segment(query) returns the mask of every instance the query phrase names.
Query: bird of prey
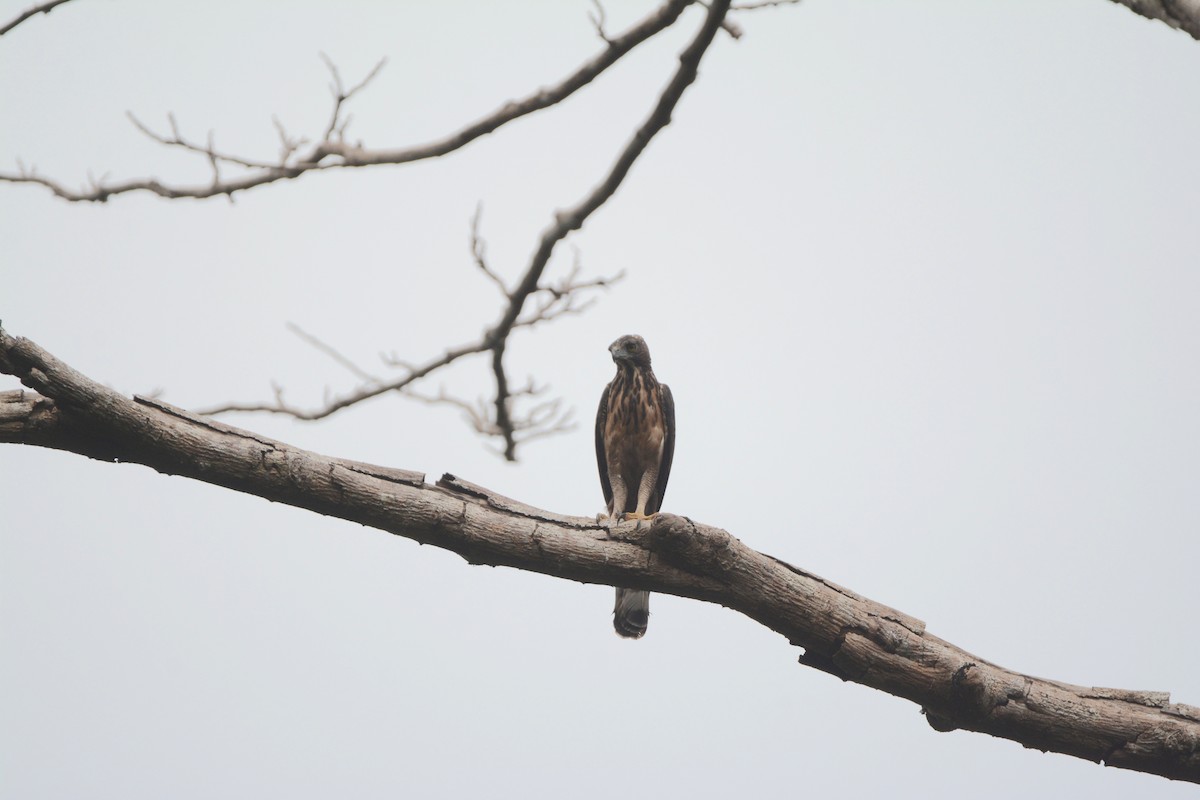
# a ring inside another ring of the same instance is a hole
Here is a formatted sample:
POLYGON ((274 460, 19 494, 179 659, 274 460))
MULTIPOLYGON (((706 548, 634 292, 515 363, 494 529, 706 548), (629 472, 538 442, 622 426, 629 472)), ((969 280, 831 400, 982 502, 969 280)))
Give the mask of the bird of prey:
MULTIPOLYGON (((658 382, 651 367, 650 353, 643 337, 626 334, 611 344, 609 350, 617 367, 616 375, 602 392, 596 420, 595 441, 600 479, 610 520, 648 519, 660 510, 672 465, 675 441, 674 401, 668 386, 658 382)), ((613 627, 621 637, 637 639, 647 630, 649 592, 616 587, 613 627)))

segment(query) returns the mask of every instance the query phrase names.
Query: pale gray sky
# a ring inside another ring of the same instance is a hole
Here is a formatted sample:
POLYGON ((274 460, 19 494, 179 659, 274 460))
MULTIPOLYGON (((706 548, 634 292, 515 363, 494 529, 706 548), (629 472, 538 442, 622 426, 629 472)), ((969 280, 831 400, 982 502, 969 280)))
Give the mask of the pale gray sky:
MULTIPOLYGON (((554 511, 587 514, 602 508, 589 427, 617 334, 642 333, 677 400, 679 441, 665 509, 725 527, 748 543, 926 620, 931 632, 1014 670, 1087 685, 1171 691, 1176 701, 1200 704, 1195 618, 1200 517, 1200 269, 1197 240, 1200 43, 1103 0, 992 2, 810 2, 742 17, 744 39, 718 41, 679 110, 613 199, 572 240, 592 274, 629 274, 587 314, 514 338, 508 354, 516 376, 532 373, 578 409, 575 432, 529 446, 516 466, 489 455, 453 412, 386 396, 316 426, 257 416, 228 420, 312 450, 440 475, 445 470, 554 511)), ((1195 789, 969 733, 935 734, 912 704, 796 666, 797 648, 741 616, 713 606, 655 595, 647 638, 626 643, 611 632, 611 590, 481 566, 392 536, 150 470, 10 445, 0 453, 0 796, 7 798, 641 797, 675 796, 1182 797, 1195 789)), ((67 204, 34 187, 0 186, 0 320, 89 375, 126 393, 165 389, 165 400, 184 406, 269 397, 271 379, 311 404, 353 378, 285 330, 291 320, 371 365, 383 350, 420 359, 475 337, 499 309, 495 289, 474 270, 465 240, 478 201, 494 267, 517 277, 554 209, 574 203, 598 180, 666 81, 700 14, 694 12, 560 108, 519 122, 445 159, 410 166, 314 175, 226 200, 174 202, 129 195, 99 206, 67 204)), ((317 132, 328 110, 323 50, 355 81, 382 55, 391 63, 354 104, 351 134, 377 146, 423 142, 561 76, 598 49, 584 3, 176 2, 77 0, 0 38, 0 154, 77 185, 88 173, 208 180, 206 163, 158 148, 131 129, 126 110, 159 127, 171 110, 187 132, 266 159, 275 153, 274 113, 295 133, 317 132)), ((486 363, 465 361, 434 383, 471 397, 491 392, 486 363)), ((652 4, 609 2, 610 25, 617 30, 652 4)), ((31 3, 3 0, 3 20, 31 3)))

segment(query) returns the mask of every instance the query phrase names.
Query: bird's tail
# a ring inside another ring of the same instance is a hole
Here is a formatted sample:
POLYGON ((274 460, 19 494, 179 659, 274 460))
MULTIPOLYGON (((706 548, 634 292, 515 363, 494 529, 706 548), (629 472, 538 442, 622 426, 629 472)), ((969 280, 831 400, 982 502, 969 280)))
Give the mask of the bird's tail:
POLYGON ((649 611, 649 592, 645 591, 616 588, 616 594, 614 610, 614 627, 617 634, 625 638, 637 639, 642 637, 647 630, 649 611))

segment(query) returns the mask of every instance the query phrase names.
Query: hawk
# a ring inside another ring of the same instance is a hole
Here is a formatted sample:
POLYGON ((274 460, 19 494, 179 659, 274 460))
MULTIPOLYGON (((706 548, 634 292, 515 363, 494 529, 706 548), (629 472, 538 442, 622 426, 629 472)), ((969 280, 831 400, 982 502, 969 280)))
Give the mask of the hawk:
MULTIPOLYGON (((669 388, 658 382, 651 367, 650 353, 642 336, 626 335, 612 343, 608 349, 617 367, 616 375, 602 392, 596 420, 595 441, 600 479, 610 519, 648 519, 660 510, 672 465, 675 440, 675 418, 673 397, 669 388)), ((614 628, 621 637, 637 639, 644 635, 647 629, 649 591, 616 588, 614 628)))

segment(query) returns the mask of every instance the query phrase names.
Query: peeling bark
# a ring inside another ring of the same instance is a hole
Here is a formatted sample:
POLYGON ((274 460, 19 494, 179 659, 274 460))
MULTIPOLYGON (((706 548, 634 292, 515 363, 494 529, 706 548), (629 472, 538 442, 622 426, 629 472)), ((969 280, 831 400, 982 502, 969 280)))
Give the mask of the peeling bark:
POLYGON ((319 455, 146 398, 126 398, 80 374, 28 340, 12 337, 0 328, 0 371, 16 376, 33 391, 0 391, 0 441, 59 449, 106 461, 129 461, 359 523, 456 552, 471 563, 508 566, 567 579, 668 593, 727 606, 774 630, 805 650, 799 663, 915 702, 936 731, 972 730, 1015 741, 1029 747, 1180 780, 1200 782, 1200 708, 1171 702, 1167 693, 1076 686, 1017 673, 977 657, 929 633, 923 622, 751 548, 727 532, 678 515, 660 514, 649 523, 631 522, 608 527, 592 518, 546 512, 448 474, 431 486, 422 474, 319 455))

